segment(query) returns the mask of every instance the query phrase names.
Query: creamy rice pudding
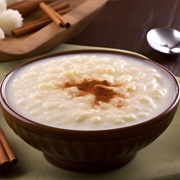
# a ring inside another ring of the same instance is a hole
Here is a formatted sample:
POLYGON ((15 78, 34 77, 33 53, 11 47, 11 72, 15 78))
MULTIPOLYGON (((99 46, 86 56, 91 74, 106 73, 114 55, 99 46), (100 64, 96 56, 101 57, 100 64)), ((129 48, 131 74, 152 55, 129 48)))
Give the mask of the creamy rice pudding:
POLYGON ((26 65, 14 72, 8 81, 6 89, 8 103, 14 110, 23 116, 28 118, 36 122, 50 126, 69 129, 86 130, 106 129, 113 128, 123 127, 143 122, 160 114, 173 102, 175 89, 171 77, 167 77, 164 69, 158 68, 156 64, 141 60, 137 58, 124 55, 100 53, 81 53, 79 54, 70 54, 42 59, 26 65))

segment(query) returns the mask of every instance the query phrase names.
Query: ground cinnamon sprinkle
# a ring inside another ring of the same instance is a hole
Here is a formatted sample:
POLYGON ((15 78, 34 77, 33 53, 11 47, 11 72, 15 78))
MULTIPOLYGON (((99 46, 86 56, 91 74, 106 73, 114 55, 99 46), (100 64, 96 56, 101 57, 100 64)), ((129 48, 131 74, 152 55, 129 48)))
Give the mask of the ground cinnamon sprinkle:
POLYGON ((64 88, 77 87, 80 92, 81 90, 82 94, 77 96, 84 96, 88 94, 93 94, 95 97, 94 104, 98 105, 99 103, 99 101, 106 103, 108 103, 115 97, 120 95, 112 89, 110 88, 115 86, 111 84, 111 83, 105 80, 102 81, 98 80, 89 80, 85 79, 80 82, 73 81, 65 83, 64 86, 64 88))

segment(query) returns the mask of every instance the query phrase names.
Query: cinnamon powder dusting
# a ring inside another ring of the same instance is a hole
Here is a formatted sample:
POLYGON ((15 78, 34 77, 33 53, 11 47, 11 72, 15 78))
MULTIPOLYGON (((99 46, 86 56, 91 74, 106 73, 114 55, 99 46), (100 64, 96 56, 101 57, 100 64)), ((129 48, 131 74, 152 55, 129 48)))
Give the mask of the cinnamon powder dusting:
POLYGON ((81 94, 76 96, 85 96, 89 94, 90 94, 94 95, 95 99, 94 100, 94 104, 97 105, 99 104, 99 101, 106 103, 108 103, 114 98, 117 96, 119 96, 123 97, 123 95, 121 95, 114 91, 111 87, 112 87, 116 86, 114 85, 109 82, 105 80, 102 81, 98 80, 89 80, 85 79, 79 82, 74 81, 65 83, 64 86, 64 88, 77 87, 78 90, 81 91, 81 94))

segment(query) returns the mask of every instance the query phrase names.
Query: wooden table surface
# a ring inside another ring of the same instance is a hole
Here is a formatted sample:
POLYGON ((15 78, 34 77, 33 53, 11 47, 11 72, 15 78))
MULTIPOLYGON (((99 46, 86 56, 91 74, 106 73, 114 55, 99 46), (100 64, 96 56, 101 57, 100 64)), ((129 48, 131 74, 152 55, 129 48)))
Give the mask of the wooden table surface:
POLYGON ((174 28, 180 31, 180 0, 109 0, 105 6, 95 20, 80 34, 67 43, 73 44, 93 46, 97 46, 113 48, 122 49, 133 51, 142 54, 151 59, 163 65, 176 75, 180 77, 180 55, 169 55, 158 52, 152 49, 148 44, 146 39, 146 35, 148 31, 152 28, 161 27, 174 28))

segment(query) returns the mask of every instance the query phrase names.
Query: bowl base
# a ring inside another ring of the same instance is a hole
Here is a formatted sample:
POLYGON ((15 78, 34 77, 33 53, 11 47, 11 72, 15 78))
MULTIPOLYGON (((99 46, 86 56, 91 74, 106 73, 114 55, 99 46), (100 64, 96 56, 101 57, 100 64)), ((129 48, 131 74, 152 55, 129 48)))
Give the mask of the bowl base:
POLYGON ((103 172, 113 170, 121 167, 127 164, 128 163, 135 157, 136 153, 135 154, 127 155, 129 156, 122 157, 116 160, 108 161, 95 162, 91 162, 67 161, 57 157, 49 155, 50 154, 44 154, 45 157, 47 161, 56 166, 63 169, 73 171, 79 172, 94 173, 103 172))

